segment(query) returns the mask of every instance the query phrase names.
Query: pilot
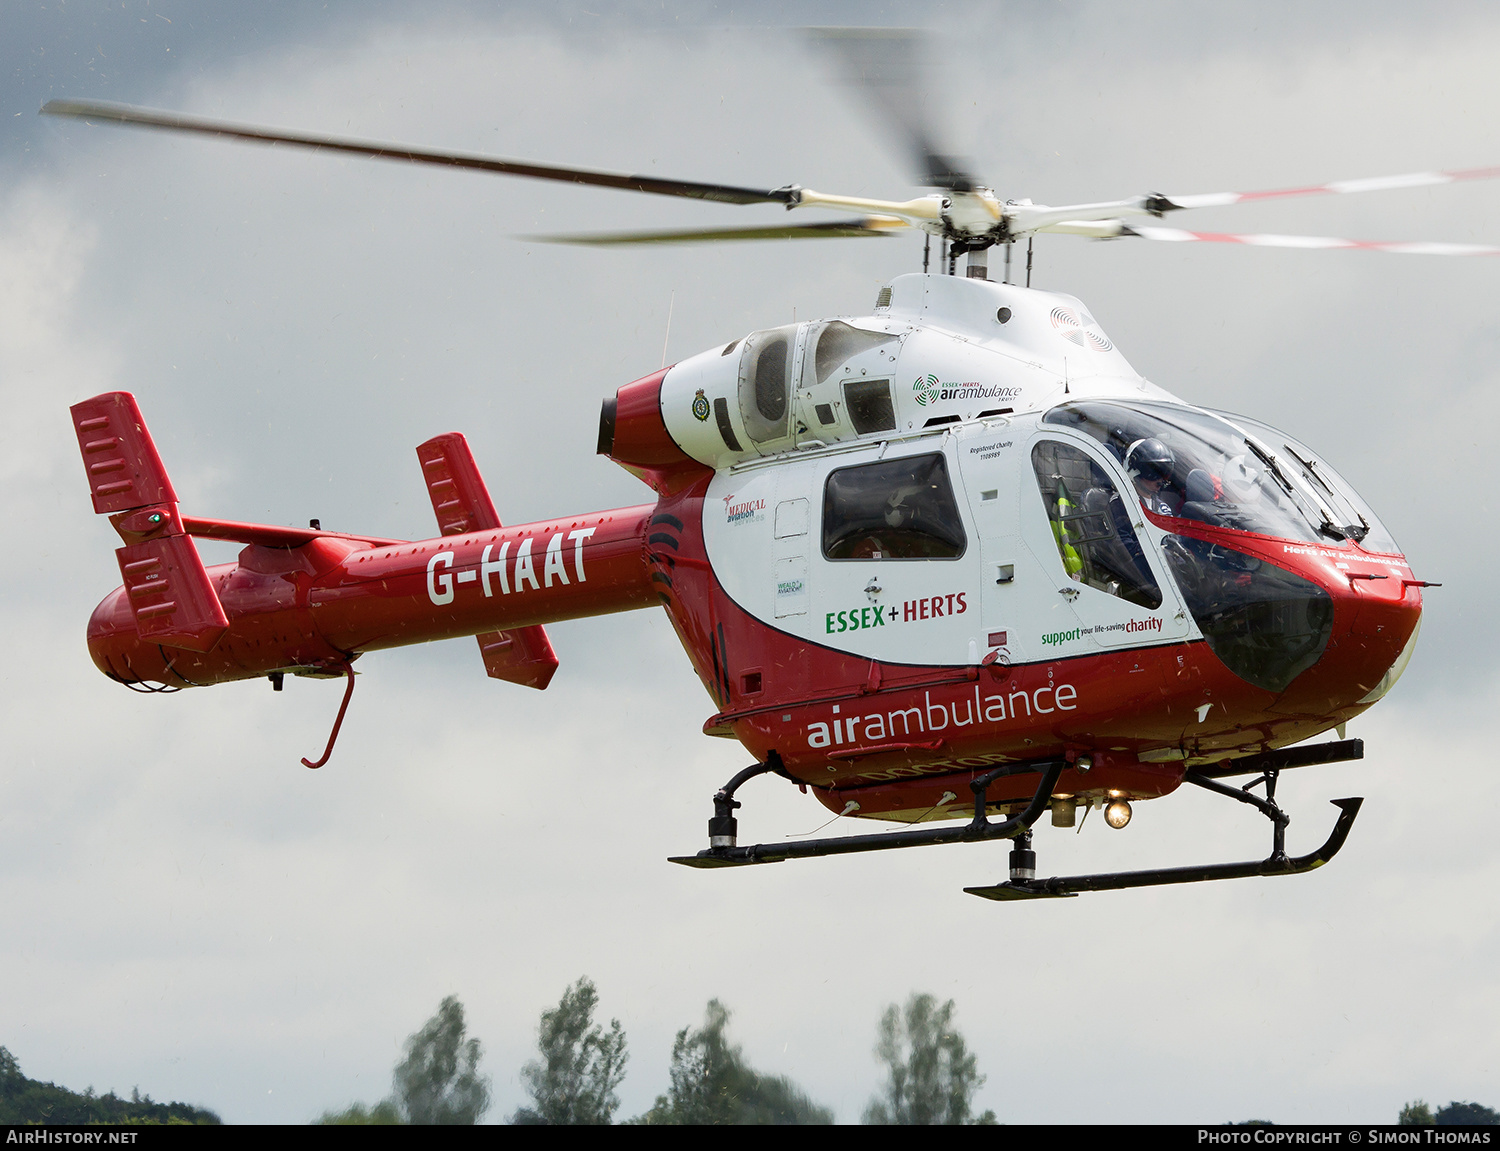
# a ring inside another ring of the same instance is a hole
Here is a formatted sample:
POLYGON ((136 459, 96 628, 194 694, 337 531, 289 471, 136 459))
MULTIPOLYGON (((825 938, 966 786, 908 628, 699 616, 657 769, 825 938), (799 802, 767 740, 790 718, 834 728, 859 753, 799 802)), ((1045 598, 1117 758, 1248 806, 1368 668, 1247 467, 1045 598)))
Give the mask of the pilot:
POLYGON ((1133 444, 1127 453, 1126 465, 1135 484, 1143 505, 1149 511, 1168 516, 1179 516, 1185 499, 1173 481, 1172 476, 1175 459, 1171 449, 1159 440, 1153 437, 1140 440, 1133 444))

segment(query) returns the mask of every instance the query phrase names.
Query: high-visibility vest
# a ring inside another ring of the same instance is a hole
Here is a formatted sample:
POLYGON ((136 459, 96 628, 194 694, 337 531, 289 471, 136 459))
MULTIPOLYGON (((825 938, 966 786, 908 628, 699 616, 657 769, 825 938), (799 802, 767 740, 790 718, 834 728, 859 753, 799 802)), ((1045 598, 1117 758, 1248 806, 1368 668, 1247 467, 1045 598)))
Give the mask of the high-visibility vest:
POLYGON ((1077 550, 1067 538, 1066 524, 1062 517, 1072 514, 1073 505, 1063 481, 1060 476, 1057 483, 1056 498, 1058 517, 1050 522, 1067 575, 1077 577, 1083 568, 1083 561, 1077 550))

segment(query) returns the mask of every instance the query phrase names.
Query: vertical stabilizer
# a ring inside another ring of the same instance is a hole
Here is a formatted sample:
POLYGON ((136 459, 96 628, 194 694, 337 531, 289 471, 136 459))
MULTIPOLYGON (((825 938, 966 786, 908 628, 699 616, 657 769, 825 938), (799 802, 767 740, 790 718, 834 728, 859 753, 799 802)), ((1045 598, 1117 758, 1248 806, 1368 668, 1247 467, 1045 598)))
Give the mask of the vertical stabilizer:
POLYGON ((124 586, 139 635, 152 643, 202 652, 210 651, 228 627, 228 621, 192 539, 185 534, 175 493, 134 397, 127 392, 105 393, 70 408, 96 513, 107 514, 125 544, 116 553, 124 586))
POLYGON ((107 393, 79 403, 70 409, 87 473, 95 512, 111 515, 153 505, 177 505, 177 497, 134 398, 129 392, 107 393))
MULTIPOLYGON (((463 434, 450 432, 422 443, 416 450, 441 534, 447 536, 501 528, 500 520, 463 434)), ((546 689, 559 663, 544 628, 538 625, 476 636, 488 676, 539 689, 546 689)))

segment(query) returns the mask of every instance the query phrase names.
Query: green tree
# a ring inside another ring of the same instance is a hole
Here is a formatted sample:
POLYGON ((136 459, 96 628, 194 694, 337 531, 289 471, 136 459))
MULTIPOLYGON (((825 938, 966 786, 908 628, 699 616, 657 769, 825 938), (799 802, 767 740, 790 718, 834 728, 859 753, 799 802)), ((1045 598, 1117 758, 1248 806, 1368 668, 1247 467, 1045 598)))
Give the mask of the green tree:
POLYGON ((369 1108, 361 1103, 355 1103, 341 1112, 325 1112, 315 1123, 322 1125, 398 1125, 404 1123, 400 1111, 394 1101, 388 1099, 380 1102, 369 1108))
POLYGON ((119 1098, 113 1091, 97 1096, 91 1087, 80 1094, 55 1084, 30 1079, 23 1074, 15 1057, 5 1047, 0 1047, 0 1124, 217 1124, 221 1121, 213 1112, 179 1102, 159 1103, 133 1089, 129 1100, 119 1098))
POLYGON ((1438 1110, 1432 1119, 1436 1125, 1500 1125, 1500 1113, 1486 1106, 1475 1103, 1453 1101, 1448 1105, 1438 1110))
POLYGON ((313 1122, 320 1125, 475 1124, 489 1107, 490 1081, 476 1072, 482 1049, 477 1039, 467 1039, 462 1004, 452 995, 443 1000, 436 1015, 405 1042, 406 1056, 393 1072, 394 1096, 369 1107, 357 1102, 340 1112, 326 1112, 313 1122))
POLYGON ((864 1114, 865 1124, 933 1125, 940 1124, 995 1124, 996 1118, 993 1110, 974 1117, 972 1110, 973 1096, 986 1080, 978 1073, 976 1057, 968 1052, 965 1041, 952 1024, 953 1000, 939 1006, 932 995, 913 993, 903 1011, 892 1003, 882 1017, 875 1054, 887 1067, 888 1079, 881 1096, 871 1101, 864 1114))
POLYGON ((1405 1126, 1425 1126, 1435 1124, 1431 1108, 1425 1101, 1418 1099, 1403 1106, 1399 1114, 1398 1125, 1405 1126))
POLYGON ((592 1022, 598 998, 594 985, 586 976, 565 991, 557 1007, 541 1014, 538 1043, 542 1059, 527 1063, 521 1073, 534 1105, 517 1110, 511 1121, 518 1124, 610 1124, 620 1103, 615 1091, 623 1079, 627 1053, 625 1036, 617 1019, 612 1019, 607 1032, 592 1022))
POLYGON ((819 1106, 786 1077, 762 1075, 746 1065, 740 1046, 729 1044, 726 1034, 730 1013, 718 1000, 711 1000, 706 1007, 704 1023, 701 1029, 684 1028, 677 1034, 672 1052, 669 1095, 659 1096, 653 1108, 635 1122, 654 1124, 728 1125, 762 1124, 770 1125, 831 1124, 834 1117, 829 1109, 819 1106))
POLYGON ((482 1047, 477 1039, 465 1039, 466 1029, 462 1005, 455 996, 444 998, 436 1014, 405 1044, 406 1056, 394 1071, 395 1097, 408 1124, 474 1125, 490 1106, 490 1080, 477 1074, 482 1047))

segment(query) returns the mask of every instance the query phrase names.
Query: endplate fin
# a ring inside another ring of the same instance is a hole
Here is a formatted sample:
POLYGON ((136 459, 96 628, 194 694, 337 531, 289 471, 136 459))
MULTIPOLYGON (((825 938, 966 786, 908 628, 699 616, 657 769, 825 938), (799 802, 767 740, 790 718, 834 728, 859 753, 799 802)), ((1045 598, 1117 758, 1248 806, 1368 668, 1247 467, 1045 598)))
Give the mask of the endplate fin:
POLYGON ((95 513, 113 514, 157 504, 176 504, 178 499, 133 395, 125 391, 102 394, 72 406, 70 410, 89 482, 95 513))
POLYGON ((177 506, 179 501, 133 394, 112 391, 75 404, 70 409, 96 513, 106 514, 126 545, 116 551, 125 593, 140 637, 160 645, 202 652, 212 649, 230 625, 197 549, 187 534, 177 506))

